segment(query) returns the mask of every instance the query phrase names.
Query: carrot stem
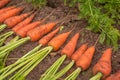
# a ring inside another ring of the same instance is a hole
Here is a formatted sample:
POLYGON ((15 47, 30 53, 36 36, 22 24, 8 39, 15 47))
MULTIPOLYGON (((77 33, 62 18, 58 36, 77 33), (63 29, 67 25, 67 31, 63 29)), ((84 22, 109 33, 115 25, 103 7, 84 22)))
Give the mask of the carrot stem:
POLYGON ((2 24, 1 26, 0 24, 0 32, 4 30, 7 26, 6 24, 2 24))
POLYGON ((3 33, 0 37, 0 46, 2 46, 7 38, 13 34, 13 32, 11 31, 9 32, 8 32, 4 34, 3 33))
POLYGON ((62 64, 66 57, 66 55, 61 56, 57 61, 54 62, 54 63, 51 67, 47 69, 45 73, 41 76, 40 80, 48 80, 53 77, 55 73, 56 73, 60 66, 62 64))
POLYGON ((56 80, 65 74, 74 64, 74 60, 72 60, 67 66, 60 71, 54 75, 54 80, 56 80))
POLYGON ((78 68, 73 72, 66 78, 63 80, 76 80, 77 77, 81 71, 81 68, 78 68))
POLYGON ((101 72, 98 72, 96 75, 89 79, 92 80, 100 80, 103 75, 101 72))

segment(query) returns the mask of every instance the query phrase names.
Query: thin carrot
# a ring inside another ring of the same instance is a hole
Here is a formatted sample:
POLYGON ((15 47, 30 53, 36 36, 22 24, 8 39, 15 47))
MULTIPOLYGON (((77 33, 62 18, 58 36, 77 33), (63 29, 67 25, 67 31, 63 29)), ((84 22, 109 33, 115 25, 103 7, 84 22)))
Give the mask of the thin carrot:
POLYGON ((31 14, 29 13, 26 13, 16 16, 11 17, 5 20, 4 22, 7 26, 8 28, 12 28, 13 27, 17 24, 23 20, 28 16, 31 14))
POLYGON ((35 12, 33 15, 32 13, 32 15, 28 17, 24 20, 18 24, 14 27, 11 29, 15 32, 16 32, 20 29, 28 24, 32 21, 36 14, 35 12))
POLYGON ((52 23, 46 23, 48 24, 41 25, 29 31, 27 34, 31 39, 31 41, 36 41, 42 37, 46 34, 51 31, 56 24, 55 22, 50 22, 52 23))
POLYGON ((71 32, 70 30, 69 32, 63 33, 56 36, 51 40, 50 41, 48 44, 48 45, 53 47, 54 51, 57 51, 64 43, 70 34, 71 32))
POLYGON ((59 27, 53 31, 45 36, 39 40, 39 44, 42 44, 44 46, 49 42, 51 38, 55 36, 55 34, 59 31, 60 27, 59 27))
MULTIPOLYGON (((111 69, 111 60, 112 50, 113 49, 110 48, 106 49, 101 57, 97 63, 97 65, 96 63, 94 67, 93 68, 93 73, 95 76, 89 80, 94 80, 92 79, 96 78, 97 75, 101 73, 102 73, 102 78, 104 78, 109 75, 110 75, 112 67, 111 69)), ((101 78, 101 77, 100 76, 100 78, 101 78)))
POLYGON ((87 48, 87 44, 88 43, 84 44, 83 45, 79 47, 80 48, 76 50, 75 53, 74 52, 71 58, 72 60, 77 61, 84 52, 85 52, 87 48))
POLYGON ((33 22, 29 24, 24 27, 23 26, 20 30, 16 31, 16 35, 17 34, 22 37, 26 37, 27 32, 32 29, 39 25, 40 25, 41 22, 40 21, 36 21, 34 22, 33 22))
POLYGON ((106 78, 105 80, 120 80, 120 70, 115 73, 106 78))
POLYGON ((7 3, 8 5, 8 2, 12 1, 10 0, 1 0, 0 3, 0 8, 4 7, 7 3))
POLYGON ((10 6, 8 7, 7 7, 0 9, 0 14, 5 13, 5 12, 14 8, 16 7, 14 6, 10 6))
POLYGON ((84 70, 88 69, 89 65, 90 66, 92 59, 93 56, 95 52, 95 46, 92 46, 88 48, 85 52, 76 62, 76 66, 83 68, 81 69, 84 70))
POLYGON ((20 10, 21 11, 25 8, 23 7, 19 7, 15 8, 4 13, 0 15, 0 23, 4 22, 7 18, 17 15, 19 12, 20 14, 20 10))
POLYGON ((77 42, 80 34, 78 33, 76 33, 67 44, 62 50, 61 53, 63 56, 64 54, 69 58, 70 58, 76 47, 77 42))
POLYGON ((26 37, 28 31, 32 30, 33 29, 42 23, 48 18, 50 17, 55 10, 54 9, 51 13, 42 20, 36 21, 29 24, 24 27, 23 26, 20 30, 16 31, 17 34, 22 37, 26 37))

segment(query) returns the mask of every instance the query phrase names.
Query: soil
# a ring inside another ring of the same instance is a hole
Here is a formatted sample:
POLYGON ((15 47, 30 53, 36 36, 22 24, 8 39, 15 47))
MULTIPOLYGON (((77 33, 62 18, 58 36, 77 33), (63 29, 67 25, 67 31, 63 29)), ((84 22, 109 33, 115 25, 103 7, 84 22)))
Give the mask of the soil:
MULTIPOLYGON (((84 28, 88 25, 86 20, 82 19, 83 20, 77 20, 77 15, 78 11, 75 8, 71 9, 71 11, 69 7, 64 6, 62 2, 64 0, 52 0, 53 1, 46 6, 41 9, 40 10, 33 21, 34 21, 42 19, 49 14, 52 10, 56 9, 56 11, 52 15, 46 22, 52 21, 59 20, 65 17, 67 13, 70 10, 70 14, 74 16, 69 19, 65 20, 63 26, 64 24, 64 29, 60 32, 58 34, 68 31, 73 28, 74 24, 78 23, 77 24, 73 32, 72 33, 69 37, 65 44, 69 41, 72 36, 77 32, 80 32, 81 34, 80 39, 78 41, 77 47, 76 49, 84 43, 89 43, 89 46, 93 45, 95 42, 99 35, 100 34, 97 34, 85 29, 82 28, 84 28), (53 4, 54 2, 54 6, 53 4)), ((51 52, 36 68, 29 73, 31 74, 28 75, 26 80, 39 80, 40 77, 53 63, 54 62, 60 57, 60 50, 63 48, 64 44, 58 52, 51 52), (56 54, 54 57, 53 54, 56 54)), ((13 51, 12 51, 7 60, 6 65, 6 66, 11 64, 18 60, 13 58, 19 58, 24 55, 29 51, 33 49, 34 47, 38 45, 38 42, 32 42, 30 41, 26 43, 17 48, 13 51)), ((80 72, 82 73, 78 76, 77 80, 87 80, 91 77, 93 76, 92 71, 92 69, 95 64, 101 56, 103 51, 109 47, 105 44, 103 44, 97 43, 96 48, 95 54, 93 58, 91 66, 86 71, 80 72)), ((119 51, 113 52, 112 57, 112 73, 114 73, 119 70, 120 70, 120 48, 117 50, 119 51)), ((60 80, 64 80, 64 78, 68 76, 71 72, 75 70, 76 68, 74 65, 64 76, 59 79, 60 80)), ((26 8, 25 9, 22 13, 30 11, 34 8, 33 7, 31 4, 27 4, 26 8)), ((22 0, 13 0, 6 6, 14 5, 20 3, 21 3, 22 0)), ((62 65, 60 69, 66 66, 70 61, 70 59, 66 59, 62 65)), ((6 41, 8 41, 17 35, 13 35, 6 41)), ((6 32, 7 31, 3 31, 2 33, 6 32)), ((59 26, 60 24, 56 25, 59 26)), ((6 30, 9 31, 9 30, 10 29, 6 30)))

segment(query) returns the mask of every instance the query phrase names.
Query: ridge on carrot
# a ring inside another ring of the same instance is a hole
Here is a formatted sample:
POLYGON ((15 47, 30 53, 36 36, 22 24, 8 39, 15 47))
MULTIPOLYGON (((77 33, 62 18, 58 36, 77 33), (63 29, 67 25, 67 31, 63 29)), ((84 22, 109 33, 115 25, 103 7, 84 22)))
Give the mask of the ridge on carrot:
POLYGON ((99 60, 95 65, 93 68, 93 74, 96 76, 94 76, 89 80, 96 80, 107 77, 109 75, 110 75, 112 67, 111 69, 111 60, 112 54, 112 50, 113 49, 109 48, 105 50, 103 54, 99 60))
POLYGON ((8 2, 12 1, 10 0, 1 0, 0 3, 0 8, 1 8, 8 4, 8 2))

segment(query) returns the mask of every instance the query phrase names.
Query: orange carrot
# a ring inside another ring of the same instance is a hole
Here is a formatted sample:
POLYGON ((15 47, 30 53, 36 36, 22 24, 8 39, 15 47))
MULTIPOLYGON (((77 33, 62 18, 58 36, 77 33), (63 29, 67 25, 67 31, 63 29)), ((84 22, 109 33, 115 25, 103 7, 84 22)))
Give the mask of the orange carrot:
POLYGON ((76 33, 67 44, 62 50, 61 53, 63 56, 64 54, 69 58, 70 58, 76 47, 77 42, 80 34, 78 33, 76 33))
POLYGON ((113 49, 109 48, 105 50, 102 56, 97 63, 93 68, 93 73, 96 74, 99 72, 101 72, 103 74, 103 78, 104 78, 110 74, 111 72, 111 58, 112 50, 113 49))
POLYGON ((80 57, 86 50, 87 48, 87 44, 82 44, 84 45, 80 46, 80 48, 75 51, 75 54, 74 52, 71 58, 72 60, 77 61, 80 57))
POLYGON ((5 12, 14 8, 16 7, 14 6, 10 6, 2 9, 0 9, 0 14, 5 13, 5 12))
POLYGON ((58 31, 59 31, 60 27, 59 27, 53 31, 45 36, 39 40, 39 44, 42 44, 44 46, 49 42, 51 38, 53 38, 58 31))
POLYGON ((27 34, 31 39, 31 41, 37 41, 39 39, 52 30, 52 28, 57 24, 54 22, 50 22, 52 23, 46 23, 48 24, 41 25, 29 31, 27 34))
POLYGON ((6 12, 0 15, 0 23, 4 22, 7 18, 17 15, 19 12, 20 14, 20 10, 21 11, 25 8, 21 7, 17 7, 19 8, 13 8, 13 9, 6 12))
POLYGON ((20 30, 16 31, 16 35, 17 34, 22 37, 26 37, 28 31, 38 26, 39 24, 40 26, 41 21, 37 21, 33 22, 21 28, 20 30))
POLYGON ((92 46, 88 48, 82 56, 81 54, 81 56, 76 62, 76 66, 83 68, 81 69, 84 70, 88 69, 89 65, 90 66, 92 59, 93 56, 95 52, 95 46, 92 46))
POLYGON ((18 24, 14 27, 11 29, 15 32, 16 32, 23 27, 24 27, 32 21, 35 16, 35 13, 33 14, 18 24))
POLYGON ((8 2, 12 1, 10 0, 1 0, 0 3, 0 8, 4 7, 7 3, 8 5, 8 2))
POLYGON ((63 33, 58 35, 51 40, 50 41, 48 44, 48 45, 53 47, 54 51, 57 51, 64 43, 68 37, 71 32, 70 30, 69 32, 63 33))
POLYGON ((120 80, 120 70, 115 73, 106 78, 105 80, 120 80))
POLYGON ((8 25, 7 26, 8 28, 12 28, 13 27, 24 19, 28 16, 29 16, 30 13, 26 13, 16 16, 11 17, 5 20, 4 23, 8 25))

